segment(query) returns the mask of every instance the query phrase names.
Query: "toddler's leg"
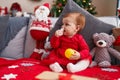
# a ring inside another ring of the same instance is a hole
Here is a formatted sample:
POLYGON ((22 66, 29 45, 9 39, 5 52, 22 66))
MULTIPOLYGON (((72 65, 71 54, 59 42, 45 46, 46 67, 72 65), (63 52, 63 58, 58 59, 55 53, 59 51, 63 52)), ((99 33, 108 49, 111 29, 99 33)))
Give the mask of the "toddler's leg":
POLYGON ((90 62, 89 60, 83 60, 79 61, 79 62, 75 64, 69 63, 67 65, 68 72, 74 73, 80 71, 84 70, 89 66, 90 62))
POLYGON ((61 66, 60 66, 58 62, 56 62, 54 63, 49 66, 52 71, 57 72, 62 72, 63 70, 61 66))

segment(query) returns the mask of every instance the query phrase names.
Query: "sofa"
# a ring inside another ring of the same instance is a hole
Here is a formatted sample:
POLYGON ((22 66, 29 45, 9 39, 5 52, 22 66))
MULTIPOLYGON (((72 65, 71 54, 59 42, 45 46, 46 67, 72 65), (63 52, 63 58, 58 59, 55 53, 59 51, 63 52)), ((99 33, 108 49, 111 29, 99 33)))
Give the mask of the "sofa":
MULTIPOLYGON (((0 16, 0 80, 43 80, 35 77, 39 74, 40 74, 45 71, 50 71, 50 69, 46 66, 40 65, 40 64, 39 60, 31 59, 29 58, 32 52, 35 47, 35 41, 31 36, 29 32, 29 28, 31 23, 33 19, 33 17, 16 17, 4 16, 0 16)), ((104 32, 110 34, 112 34, 112 30, 113 28, 117 28, 117 17, 113 16, 114 17, 96 17, 90 14, 86 11, 81 8, 71 0, 69 0, 66 5, 64 9, 59 18, 48 17, 51 19, 53 28, 51 29, 49 37, 50 37, 54 34, 55 30, 59 29, 61 25, 61 21, 62 17, 65 13, 78 10, 86 16, 86 23, 85 27, 81 33, 79 34, 82 34, 88 44, 90 50, 95 46, 93 43, 92 39, 92 35, 97 32, 97 33, 104 32)), ((97 66, 90 68, 90 67, 83 71, 78 72, 74 73, 68 73, 67 70, 64 70, 63 73, 72 75, 83 76, 87 78, 85 80, 119 80, 120 78, 120 74, 119 76, 120 70, 120 61, 118 60, 113 56, 111 56, 112 62, 112 66, 108 68, 102 68, 97 66)), ((80 79, 72 79, 74 80, 84 80, 83 79, 78 78, 80 79)), ((47 75, 49 79, 49 77, 51 76, 47 75)), ((65 79, 60 79, 63 80, 67 80, 65 79)))
MULTIPOLYGON (((32 38, 29 33, 29 24, 30 24, 32 19, 31 18, 23 17, 12 17, 4 16, 4 18, 8 17, 8 21, 6 31, 8 31, 2 34, 6 35, 1 37, 5 37, 4 41, 1 40, 3 44, 4 43, 5 46, 2 51, 1 49, 0 58, 0 74, 1 80, 5 80, 1 78, 3 77, 3 76, 11 73, 13 74, 17 74, 16 78, 12 80, 35 80, 35 76, 41 73, 42 72, 46 71, 50 71, 48 67, 39 65, 39 61, 37 60, 30 59, 29 57, 33 50, 35 45, 35 41, 32 38), (14 66, 14 68, 9 68, 12 66, 14 66), (6 46, 5 44, 6 42, 6 46)), ((113 63, 114 65, 109 68, 103 68, 97 67, 89 68, 86 70, 81 72, 75 73, 74 74, 82 76, 92 77, 97 78, 103 80, 112 80, 120 77, 120 75, 118 75, 120 70, 120 67, 118 63, 115 62, 117 61, 113 59, 113 63), (112 74, 112 77, 108 77, 111 76, 112 74)), ((108 20, 109 20, 113 23, 111 24, 116 26, 116 23, 114 23, 116 19, 116 17, 96 17, 100 20, 106 22, 104 23, 109 23, 108 20)), ((52 21, 53 25, 53 27, 58 19, 58 18, 50 18, 52 21)), ((65 69, 64 73, 68 73, 65 69)), ((2 43, 1 45, 3 45, 2 43)))

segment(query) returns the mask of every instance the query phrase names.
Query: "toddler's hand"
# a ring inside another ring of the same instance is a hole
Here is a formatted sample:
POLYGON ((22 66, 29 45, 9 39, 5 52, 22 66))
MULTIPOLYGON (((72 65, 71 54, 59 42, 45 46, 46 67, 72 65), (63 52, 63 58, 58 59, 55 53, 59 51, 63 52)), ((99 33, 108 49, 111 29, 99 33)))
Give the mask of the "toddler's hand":
POLYGON ((74 50, 74 54, 68 59, 72 60, 76 60, 80 59, 80 53, 78 51, 74 50))
POLYGON ((62 36, 63 34, 64 29, 62 28, 60 29, 55 32, 55 36, 58 37, 62 36))

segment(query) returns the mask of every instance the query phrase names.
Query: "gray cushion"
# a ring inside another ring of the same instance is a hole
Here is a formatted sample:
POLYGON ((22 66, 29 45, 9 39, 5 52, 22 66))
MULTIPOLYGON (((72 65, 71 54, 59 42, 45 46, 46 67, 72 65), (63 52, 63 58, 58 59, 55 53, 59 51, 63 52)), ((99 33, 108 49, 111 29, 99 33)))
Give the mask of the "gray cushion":
POLYGON ((5 33, 6 31, 9 18, 9 16, 0 16, 0 50, 2 50, 2 48, 3 42, 2 42, 5 35, 5 33))
POLYGON ((4 31, 5 35, 4 33, 1 43, 1 45, 0 54, 1 52, 8 44, 10 40, 12 40, 19 31, 20 29, 21 31, 22 27, 25 27, 23 26, 28 25, 29 18, 21 17, 9 17, 8 24, 6 21, 7 25, 6 31, 4 31))
POLYGON ((25 42, 23 41, 25 41, 26 33, 29 21, 29 18, 23 17, 10 17, 8 23, 7 29, 6 29, 4 38, 2 40, 2 46, 1 44, 2 50, 0 50, 0 56, 3 57, 7 57, 16 59, 24 57, 23 56, 24 50, 24 46, 25 42))
POLYGON ((84 16, 85 14, 86 19, 86 23, 85 27, 82 31, 81 33, 85 39, 90 49, 91 49, 95 46, 94 45, 92 38, 92 35, 97 32, 100 33, 100 32, 104 32, 110 34, 112 33, 112 28, 115 27, 115 26, 105 23, 99 20, 95 17, 82 8, 72 0, 68 0, 64 8, 64 9, 61 14, 54 27, 51 31, 50 34, 50 39, 51 37, 57 29, 61 28, 63 15, 70 12, 75 12, 73 11, 78 12, 79 12, 83 14, 84 16))
POLYGON ((3 49, 1 53, 1 57, 9 58, 16 59, 23 58, 24 44, 25 38, 26 28, 28 27, 24 26, 16 35, 12 40, 10 40, 8 44, 5 48, 6 49, 3 49))

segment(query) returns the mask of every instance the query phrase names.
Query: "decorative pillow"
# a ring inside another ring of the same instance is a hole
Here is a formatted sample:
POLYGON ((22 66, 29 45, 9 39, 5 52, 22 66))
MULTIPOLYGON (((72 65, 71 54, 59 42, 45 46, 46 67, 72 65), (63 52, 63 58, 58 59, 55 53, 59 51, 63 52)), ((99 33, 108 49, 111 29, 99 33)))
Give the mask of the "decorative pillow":
POLYGON ((23 49, 24 45, 23 47, 25 36, 27 26, 26 28, 26 26, 22 28, 16 35, 12 40, 10 40, 8 44, 4 50, 2 51, 1 56, 2 57, 16 59, 23 58, 23 49))
POLYGON ((3 43, 2 42, 5 35, 5 33, 6 31, 9 18, 9 16, 0 16, 0 51, 2 50, 2 46, 1 46, 3 43))
POLYGON ((5 35, 2 41, 2 46, 1 44, 2 50, 1 49, 2 53, 0 51, 1 57, 10 57, 16 59, 23 57, 24 45, 24 44, 26 33, 27 28, 28 30, 27 26, 28 28, 29 18, 23 17, 10 17, 8 22, 8 26, 6 31, 5 34, 5 35), (25 30, 24 28, 25 26, 25 30))
POLYGON ((110 34, 112 33, 112 28, 116 27, 115 26, 105 23, 104 22, 99 20, 95 17, 89 13, 85 10, 83 9, 72 0, 68 0, 64 8, 64 9, 56 23, 54 27, 51 31, 50 34, 50 38, 52 36, 57 29, 61 28, 62 23, 62 19, 64 15, 65 14, 71 12, 79 12, 83 14, 84 16, 85 14, 86 19, 86 23, 85 27, 82 31, 81 33, 85 39, 90 49, 91 49, 95 46, 92 44, 94 44, 92 39, 92 35, 97 32, 97 33, 104 32, 110 34))

